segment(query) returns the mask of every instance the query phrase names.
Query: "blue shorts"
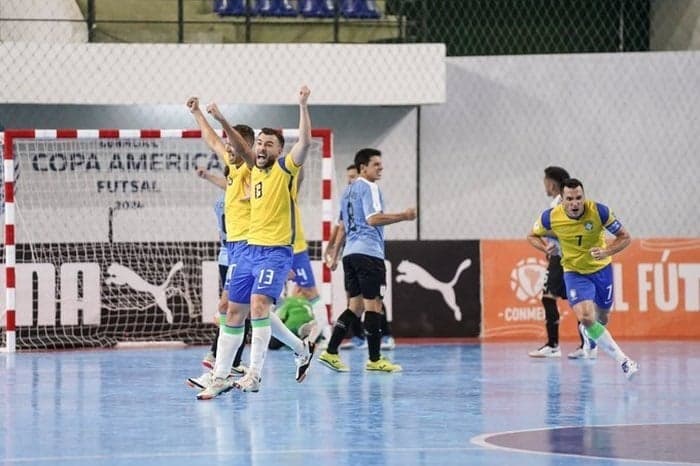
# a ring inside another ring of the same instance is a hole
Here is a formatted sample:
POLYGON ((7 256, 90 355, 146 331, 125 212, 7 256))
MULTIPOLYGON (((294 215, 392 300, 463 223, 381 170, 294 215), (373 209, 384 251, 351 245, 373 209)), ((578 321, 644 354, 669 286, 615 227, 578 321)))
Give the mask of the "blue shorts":
POLYGON ((228 290, 230 301, 246 304, 250 302, 251 293, 268 296, 274 303, 280 297, 292 265, 292 248, 288 246, 268 246, 248 245, 243 254, 239 257, 238 262, 235 266, 228 290))
POLYGON ((581 301, 592 300, 601 309, 608 310, 612 307, 613 301, 613 272, 612 265, 608 264, 607 266, 600 270, 591 274, 581 274, 576 272, 564 271, 564 277, 569 302, 572 307, 581 301))
POLYGON ((224 289, 229 289, 230 284, 230 280, 239 258, 247 248, 247 240, 240 240, 242 241, 228 242, 226 243, 227 247, 227 251, 229 260, 224 282, 224 289))
POLYGON ((316 286, 314 275, 309 256, 308 251, 304 249, 304 251, 297 253, 293 255, 292 270, 295 274, 294 281, 300 288, 311 288, 316 286))

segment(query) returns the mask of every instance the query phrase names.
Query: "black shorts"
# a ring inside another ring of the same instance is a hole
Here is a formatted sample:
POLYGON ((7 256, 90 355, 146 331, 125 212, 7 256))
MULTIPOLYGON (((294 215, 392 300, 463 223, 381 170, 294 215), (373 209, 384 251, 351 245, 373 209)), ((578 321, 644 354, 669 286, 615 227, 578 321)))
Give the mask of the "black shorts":
POLYGON ((386 270, 384 260, 382 259, 362 254, 352 254, 343 257, 344 279, 345 289, 350 297, 355 297, 361 295, 365 299, 373 299, 382 297, 383 288, 386 286, 386 270))
POLYGON ((561 256, 550 256, 543 288, 543 295, 548 295, 558 297, 565 299, 567 298, 566 287, 565 287, 563 267, 561 265, 561 256))

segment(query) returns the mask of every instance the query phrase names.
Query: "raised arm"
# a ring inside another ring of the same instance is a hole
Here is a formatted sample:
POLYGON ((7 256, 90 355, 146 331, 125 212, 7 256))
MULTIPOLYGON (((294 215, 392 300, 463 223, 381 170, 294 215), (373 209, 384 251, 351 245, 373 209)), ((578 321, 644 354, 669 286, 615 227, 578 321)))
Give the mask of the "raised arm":
POLYGON ((211 102, 206 109, 211 116, 220 123, 235 153, 241 155, 245 162, 250 167, 252 167, 254 163, 255 157, 253 150, 244 139, 229 123, 220 111, 216 103, 211 102))
POLYGON ((367 218, 367 223, 371 226, 383 226, 405 221, 411 221, 417 219, 417 213, 415 208, 408 208, 404 212, 396 213, 385 213, 381 212, 374 214, 367 218))
POLYGON ((206 143, 219 157, 225 165, 229 165, 228 154, 225 145, 221 139, 216 133, 209 123, 205 116, 202 112, 199 105, 199 99, 196 97, 190 97, 187 101, 187 106, 194 117, 196 122, 202 133, 202 138, 206 143))
POLYGON ((290 153, 295 165, 299 166, 303 165, 307 157, 311 143, 311 125, 307 102, 311 91, 304 84, 299 91, 299 138, 292 148, 290 153))
POLYGON ((201 167, 197 167, 196 172, 199 177, 208 181, 223 190, 226 190, 227 186, 227 182, 225 177, 215 175, 209 172, 205 169, 201 167))

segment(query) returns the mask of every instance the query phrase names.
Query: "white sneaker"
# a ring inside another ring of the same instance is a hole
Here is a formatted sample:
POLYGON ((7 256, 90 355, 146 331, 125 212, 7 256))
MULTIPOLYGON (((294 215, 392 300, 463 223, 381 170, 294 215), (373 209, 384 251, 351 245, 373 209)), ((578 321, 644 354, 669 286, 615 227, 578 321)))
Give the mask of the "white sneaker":
POLYGON ((216 397, 221 394, 225 393, 231 390, 234 386, 234 381, 233 377, 229 376, 224 379, 220 378, 213 378, 212 382, 203 390, 197 395, 197 399, 202 400, 207 400, 212 399, 216 397))
POLYGON ((598 349, 596 346, 595 348, 588 350, 588 359, 597 359, 598 353, 598 349))
POLYGON ((213 375, 211 371, 205 371, 201 376, 197 377, 192 377, 187 379, 186 383, 189 387, 197 389, 202 390, 206 388, 211 384, 213 375))
POLYGON ((631 380, 634 376, 639 370, 639 366, 637 362, 628 358, 623 361, 621 365, 623 372, 628 380, 631 380))
POLYGON ((295 362, 297 367, 296 372, 296 380, 299 384, 304 380, 308 372, 311 363, 315 348, 315 344, 304 339, 304 345, 306 349, 306 354, 300 355, 295 355, 295 362))
POLYGON ((245 365, 241 364, 237 366, 233 366, 231 369, 230 375, 233 376, 240 376, 238 377, 245 375, 248 369, 245 365))
POLYGON ((557 358, 561 357, 561 351, 559 346, 553 347, 548 346, 550 345, 544 345, 536 350, 531 351, 527 354, 531 357, 536 358, 557 358))
POLYGON ((260 377, 255 370, 249 370, 244 377, 235 382, 235 386, 239 389, 244 392, 258 392, 260 389, 261 381, 260 377))
POLYGON ((392 335, 388 335, 386 336, 382 336, 380 349, 383 350, 391 350, 395 349, 396 343, 395 344, 395 340, 392 335))
POLYGON ((588 359, 588 352, 582 347, 578 347, 574 352, 568 353, 567 357, 570 359, 588 359))

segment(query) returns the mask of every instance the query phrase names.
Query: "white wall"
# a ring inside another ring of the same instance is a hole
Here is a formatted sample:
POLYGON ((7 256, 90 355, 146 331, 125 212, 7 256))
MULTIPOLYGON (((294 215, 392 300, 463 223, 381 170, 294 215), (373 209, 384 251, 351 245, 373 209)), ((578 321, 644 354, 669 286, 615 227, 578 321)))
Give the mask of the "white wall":
POLYGON ((443 102, 445 98, 445 44, 377 44, 373 45, 341 44, 115 44, 111 43, 75 44, 53 41, 48 43, 22 42, 0 42, 0 56, 7 57, 5 70, 0 76, 0 102, 27 103, 142 105, 178 104, 193 94, 222 103, 282 105, 296 104, 299 85, 306 84, 311 88, 313 102, 318 105, 408 105, 443 102))
MULTIPOLYGON (((696 211, 699 197, 700 149, 698 110, 700 106, 700 52, 668 52, 658 53, 451 58, 447 62, 447 103, 422 107, 420 126, 420 211, 421 239, 523 238, 540 210, 549 205, 541 183, 543 167, 551 164, 564 166, 575 176, 581 178, 590 197, 610 205, 635 237, 700 236, 700 221, 696 211)), ((385 178, 381 183, 392 212, 416 204, 416 111, 414 107, 311 106, 313 126, 334 128, 338 182, 356 150, 366 146, 377 146, 384 152, 385 178)), ((7 127, 163 127, 180 128, 194 125, 183 104, 154 106, 0 105, 0 123, 7 127)), ((296 127, 298 110, 292 106, 224 105, 223 110, 232 121, 260 126, 296 127)), ((387 227, 388 239, 415 239, 415 224, 400 224, 387 227)))
POLYGON ((448 58, 447 104, 423 108, 421 122, 421 198, 423 239, 518 238, 526 234, 540 210, 549 205, 542 186, 543 167, 560 164, 583 182, 589 197, 610 205, 635 237, 700 236, 700 219, 696 211, 700 193, 700 147, 698 111, 700 107, 700 52, 665 53, 476 57, 448 58))

